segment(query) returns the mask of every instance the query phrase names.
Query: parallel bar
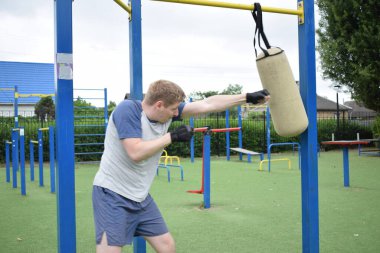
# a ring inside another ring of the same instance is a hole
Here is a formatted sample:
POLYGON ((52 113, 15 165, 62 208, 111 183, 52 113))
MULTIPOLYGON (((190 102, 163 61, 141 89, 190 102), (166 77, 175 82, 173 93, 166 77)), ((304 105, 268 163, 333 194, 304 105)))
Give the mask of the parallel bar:
MULTIPOLYGON (((152 1, 168 2, 175 3, 188 4, 197 5, 208 6, 226 8, 233 9, 248 10, 253 11, 254 9, 254 5, 243 4, 233 3, 214 1, 202 0, 154 0, 152 1)), ((261 6, 263 12, 267 12, 283 14, 287 14, 300 16, 304 15, 302 10, 296 10, 280 8, 261 6)))
MULTIPOLYGON (((211 132, 227 132, 240 131, 241 129, 240 127, 236 127, 234 128, 226 128, 214 129, 210 129, 211 132)), ((209 129, 207 127, 204 127, 200 128, 194 128, 194 132, 205 132, 209 129)))
POLYGON ((42 98, 51 96, 55 96, 55 94, 18 94, 18 97, 21 97, 19 98, 24 97, 22 98, 31 97, 38 97, 42 98))

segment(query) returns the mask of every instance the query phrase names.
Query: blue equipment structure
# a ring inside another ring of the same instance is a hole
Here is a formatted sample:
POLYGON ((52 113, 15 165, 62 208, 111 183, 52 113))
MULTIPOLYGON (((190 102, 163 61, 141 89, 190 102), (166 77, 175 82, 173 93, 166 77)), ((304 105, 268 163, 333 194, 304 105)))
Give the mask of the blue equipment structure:
MULTIPOLYGON (((76 253, 75 203, 74 146, 73 98, 72 31, 72 0, 55 0, 55 53, 57 74, 56 79, 56 95, 57 159, 57 178, 58 242, 58 253, 76 253)), ((301 154, 303 158, 301 162, 302 216, 302 246, 303 252, 319 252, 318 177, 317 147, 316 100, 316 72, 314 12, 314 0, 297 0, 298 10, 290 10, 262 7, 262 11, 297 15, 299 19, 298 31, 300 86, 301 96, 308 116, 309 124, 308 128, 301 136, 301 154)), ((129 31, 130 45, 130 83, 131 99, 142 100, 142 83, 141 0, 130 0, 128 5, 122 4, 121 0, 114 0, 131 14, 129 31), (133 5, 133 16, 131 10, 133 5)), ((185 3, 246 10, 253 10, 253 5, 248 5, 195 0, 176 0, 175 3, 185 3)), ((134 241, 134 252, 146 252, 146 245, 143 237, 137 237, 134 241)))
MULTIPOLYGON (((239 153, 239 160, 242 160, 243 154, 247 155, 247 159, 250 164, 251 162, 251 157, 254 156, 259 156, 261 162, 264 158, 264 157, 263 153, 249 150, 243 148, 242 127, 243 129, 242 121, 242 117, 241 106, 237 106, 238 116, 238 126, 240 129, 238 133, 238 147, 236 148, 231 148, 230 145, 230 132, 226 131, 226 158, 228 162, 230 159, 230 150, 232 150, 239 153)), ((229 115, 229 110, 226 110, 225 114, 226 122, 226 128, 230 128, 229 115)))
POLYGON ((88 94, 96 93, 94 97, 80 97, 76 98, 86 101, 86 105, 80 106, 74 106, 74 113, 75 149, 76 163, 96 163, 100 161, 100 158, 103 153, 103 149, 105 132, 108 122, 108 111, 107 88, 102 89, 74 89, 74 91, 84 92, 88 94), (92 105, 90 101, 101 102, 103 105, 103 110, 92 105), (100 91, 103 95, 98 95, 100 91), (95 155, 96 159, 92 159, 95 155), (86 150, 91 147, 91 150, 86 150))
POLYGON ((49 136, 49 151, 50 173, 50 189, 51 193, 55 193, 55 148, 54 127, 50 126, 47 128, 38 128, 38 141, 30 140, 29 144, 30 150, 30 180, 34 182, 34 144, 38 144, 38 149, 39 171, 39 186, 44 186, 43 157, 43 132, 48 130, 49 136))
POLYGON ((271 143, 271 134, 270 111, 269 107, 267 107, 266 114, 266 124, 267 144, 267 160, 262 160, 261 164, 260 165, 260 170, 262 162, 268 162, 268 169, 269 173, 271 170, 271 161, 288 160, 290 164, 290 160, 285 158, 281 159, 272 159, 271 156, 271 151, 272 147, 277 146, 292 146, 293 151, 293 155, 296 146, 298 148, 298 152, 299 170, 301 167, 301 145, 297 142, 293 142, 275 143, 271 143))
POLYGON ((12 160, 12 184, 13 188, 18 188, 18 181, 17 176, 18 178, 19 167, 20 169, 21 195, 26 195, 26 191, 25 168, 25 143, 24 128, 13 128, 11 135, 12 141, 5 141, 5 149, 6 171, 6 182, 10 182, 11 179, 10 162, 12 160), (10 150, 10 144, 12 146, 11 153, 10 150), (12 154, 12 159, 10 157, 10 153, 12 154))

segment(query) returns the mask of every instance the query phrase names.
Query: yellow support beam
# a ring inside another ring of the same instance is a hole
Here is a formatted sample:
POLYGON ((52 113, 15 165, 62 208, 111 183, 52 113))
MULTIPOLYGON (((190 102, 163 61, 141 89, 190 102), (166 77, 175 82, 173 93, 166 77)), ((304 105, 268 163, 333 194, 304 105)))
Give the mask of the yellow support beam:
POLYGON ((114 0, 115 3, 116 1, 116 3, 130 14, 131 14, 131 7, 120 0, 114 0))
MULTIPOLYGON (((203 0, 154 0, 152 1, 168 2, 175 3, 188 4, 197 5, 208 6, 226 8, 235 9, 248 10, 253 11, 254 9, 254 5, 245 4, 233 3, 215 1, 203 0)), ((296 15, 300 17, 303 17, 303 8, 297 7, 300 8, 296 10, 290 9, 279 8, 269 7, 261 6, 263 12, 267 12, 285 14, 296 15)))
POLYGON ((44 131, 48 131, 50 129, 48 128, 40 128, 37 130, 44 131))
POLYGON ((44 97, 55 96, 55 94, 24 94, 16 93, 15 97, 18 97, 16 98, 21 97, 25 98, 28 97, 39 97, 43 98, 44 97))

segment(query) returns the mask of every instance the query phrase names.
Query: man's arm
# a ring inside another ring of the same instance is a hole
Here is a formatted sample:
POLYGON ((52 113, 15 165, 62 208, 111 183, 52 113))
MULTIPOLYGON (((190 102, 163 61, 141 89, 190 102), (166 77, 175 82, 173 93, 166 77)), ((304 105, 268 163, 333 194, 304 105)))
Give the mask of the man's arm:
POLYGON ((166 134, 159 138, 153 140, 147 141, 145 141, 140 138, 128 138, 121 140, 124 148, 132 160, 137 163, 142 161, 152 156, 156 153, 163 149, 171 143, 171 138, 170 133, 166 133, 166 134))
POLYGON ((269 93, 265 90, 253 93, 233 95, 215 95, 207 98, 203 100, 190 103, 186 104, 182 112, 182 118, 193 116, 195 115, 208 113, 213 112, 220 112, 233 107, 244 104, 248 102, 253 102, 257 105, 267 102, 270 98, 269 93))

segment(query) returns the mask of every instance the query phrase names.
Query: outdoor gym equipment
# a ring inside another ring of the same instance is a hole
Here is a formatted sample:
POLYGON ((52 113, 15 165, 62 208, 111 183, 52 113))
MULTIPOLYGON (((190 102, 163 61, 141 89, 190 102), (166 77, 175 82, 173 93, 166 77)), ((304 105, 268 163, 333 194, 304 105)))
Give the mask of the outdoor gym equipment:
MULTIPOLYGON (((72 0, 55 0, 55 54, 57 75, 56 76, 56 97, 57 161, 57 233, 58 237, 57 242, 59 252, 72 253, 76 252, 75 190, 74 131, 72 104, 73 100, 73 65, 72 0)), ((319 252, 318 177, 317 151, 316 96, 316 74, 314 0, 297 0, 298 10, 292 10, 280 8, 262 7, 263 12, 270 12, 294 15, 298 16, 298 31, 300 86, 300 91, 306 110, 309 122, 308 129, 301 135, 302 157, 301 189, 302 203, 302 244, 303 252, 319 252)), ((141 0, 129 0, 129 4, 125 4, 120 0, 114 0, 125 10, 130 14, 129 30, 130 50, 130 82, 131 99, 143 100, 142 72, 142 63, 141 0)), ((252 11, 255 7, 251 4, 242 4, 195 0, 172 0, 173 2, 203 5, 252 11)), ((134 239, 134 251, 139 253, 146 252, 145 241, 141 236, 134 239)))
POLYGON ((210 183, 210 173, 211 163, 210 165, 211 157, 210 159, 211 150, 210 146, 211 140, 211 133, 216 132, 227 132, 240 131, 240 128, 229 128, 215 129, 210 129, 209 127, 205 127, 201 128, 194 128, 194 132, 203 132, 203 145, 202 168, 202 175, 201 190, 190 190, 186 192, 198 194, 203 194, 204 200, 204 208, 206 209, 211 207, 210 190, 211 192, 210 183))
POLYGON ((266 123, 267 143, 267 159, 260 162, 260 165, 259 170, 262 170, 262 167, 263 163, 268 163, 268 172, 272 171, 271 170, 271 162, 276 161, 288 161, 288 166, 289 170, 291 168, 291 164, 290 159, 286 158, 272 159, 271 156, 271 151, 272 147, 277 146, 292 146, 293 150, 293 154, 294 152, 294 148, 297 147, 298 149, 298 158, 299 170, 301 167, 301 145, 297 142, 293 142, 275 143, 271 143, 271 134, 270 125, 271 112, 269 107, 267 107, 266 118, 266 123))
MULTIPOLYGON (((242 117, 241 106, 237 106, 238 116, 238 128, 241 128, 238 132, 238 147, 234 148, 230 148, 230 133, 228 130, 226 133, 226 158, 228 162, 230 159, 230 150, 232 150, 239 153, 239 159, 242 160, 242 156, 243 154, 247 155, 247 159, 250 164, 251 162, 251 156, 259 156, 261 162, 264 158, 264 157, 263 153, 249 150, 243 148, 242 127, 242 117)), ((230 111, 226 110, 225 114, 226 122, 226 128, 230 128, 230 124, 229 119, 230 111)))
POLYGON ((38 141, 30 140, 29 146, 30 148, 30 177, 31 181, 34 181, 34 144, 38 144, 39 176, 39 186, 44 186, 44 182, 43 161, 43 132, 48 130, 49 136, 49 151, 50 173, 50 189, 51 193, 55 193, 55 151, 54 130, 54 126, 50 126, 47 128, 38 128, 38 141))
POLYGON ((25 143, 24 128, 13 128, 11 136, 12 140, 10 141, 5 140, 6 172, 6 182, 10 183, 10 144, 12 147, 12 184, 13 188, 17 188, 18 186, 17 174, 20 167, 21 194, 26 195, 25 167, 25 143))
POLYGON ((160 158, 156 173, 158 176, 159 174, 159 168, 166 168, 167 172, 168 183, 169 181, 170 183, 171 177, 170 168, 173 167, 180 168, 181 177, 181 181, 185 180, 184 179, 184 176, 183 167, 180 163, 180 158, 177 156, 169 156, 166 150, 165 151, 164 149, 163 154, 160 158), (176 164, 173 164, 173 160, 176 161, 176 164))

